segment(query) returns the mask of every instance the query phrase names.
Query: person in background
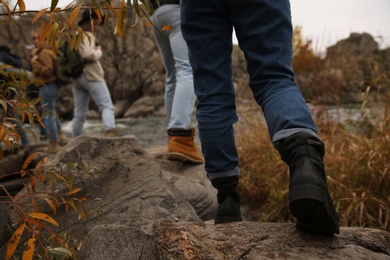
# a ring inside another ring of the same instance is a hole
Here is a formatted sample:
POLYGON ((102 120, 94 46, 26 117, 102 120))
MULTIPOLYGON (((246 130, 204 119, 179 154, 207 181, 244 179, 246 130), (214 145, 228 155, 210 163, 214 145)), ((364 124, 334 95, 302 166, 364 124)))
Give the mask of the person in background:
POLYGON ((86 62, 83 73, 78 77, 72 79, 73 87, 74 107, 74 116, 72 122, 73 131, 72 136, 76 137, 82 134, 83 127, 87 114, 89 106, 89 99, 91 97, 98 107, 101 113, 106 137, 107 136, 116 136, 116 128, 113 101, 112 102, 109 90, 105 81, 104 75, 104 71, 99 60, 103 54, 101 46, 96 41, 95 33, 100 27, 102 23, 93 9, 86 9, 82 14, 82 16, 78 24, 85 33, 78 49, 81 56, 86 62))
POLYGON ((296 225, 300 230, 331 235, 339 232, 339 219, 328 190, 323 160, 325 151, 324 144, 319 138, 317 128, 298 86, 294 81, 294 73, 292 67, 292 30, 290 4, 289 0, 181 0, 181 23, 183 35, 188 45, 190 60, 194 74, 195 92, 199 100, 196 113, 203 154, 205 158, 205 169, 212 184, 217 190, 218 208, 215 219, 216 224, 243 220, 240 211, 240 198, 237 188, 240 173, 238 165, 239 159, 235 142, 233 124, 238 120, 235 103, 235 93, 232 81, 232 67, 231 60, 233 27, 235 30, 239 45, 243 51, 247 61, 247 67, 250 77, 249 85, 258 104, 262 108, 272 142, 280 154, 283 161, 289 166, 290 172, 289 197, 289 207, 292 214, 297 220, 296 225))
POLYGON ((193 163, 203 163, 204 159, 198 152, 194 144, 195 128, 190 128, 191 118, 196 98, 193 87, 193 79, 191 66, 189 62, 187 46, 183 38, 180 26, 180 0, 160 0, 159 4, 155 1, 151 1, 153 5, 154 11, 151 20, 153 24, 153 29, 154 35, 166 73, 165 88, 165 103, 167 132, 169 137, 168 150, 168 159, 186 161, 193 163), (171 26, 168 30, 161 29, 167 26, 171 26))
MULTIPOLYGON (((48 145, 45 150, 48 153, 57 153, 61 148, 59 144, 59 132, 58 117, 56 111, 56 103, 60 94, 60 88, 55 73, 55 69, 57 60, 56 56, 48 44, 46 40, 42 41, 38 46, 39 38, 39 32, 35 31, 32 34, 32 39, 36 47, 32 52, 32 56, 30 61, 32 72, 35 78, 43 84, 43 85, 37 87, 39 91, 40 103, 40 108, 42 115, 42 120, 46 130, 48 141, 48 145)), ((41 134, 46 132, 41 130, 41 134)))
MULTIPOLYGON (((22 62, 21 58, 13 53, 9 47, 5 45, 0 45, 0 66, 7 65, 12 66, 3 70, 7 73, 13 73, 17 78, 20 74, 27 73, 23 69, 22 62)), ((14 121, 16 131, 20 137, 22 145, 28 145, 29 143, 28 137, 26 132, 23 127, 22 121, 14 121)), ((19 117, 17 113, 13 108, 10 103, 15 97, 15 92, 3 92, 6 96, 6 97, 10 102, 7 102, 7 111, 3 116, 14 117, 19 117)), ((7 80, 4 76, 0 74, 0 88, 4 91, 7 85, 7 80)))

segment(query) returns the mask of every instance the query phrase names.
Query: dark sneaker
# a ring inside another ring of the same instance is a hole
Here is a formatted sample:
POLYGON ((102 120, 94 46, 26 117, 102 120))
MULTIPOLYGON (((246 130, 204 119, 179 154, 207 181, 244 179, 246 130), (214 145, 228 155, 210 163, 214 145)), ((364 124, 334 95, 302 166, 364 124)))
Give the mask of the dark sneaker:
POLYGON ((239 222, 243 221, 240 210, 240 203, 236 201, 230 197, 227 197, 223 202, 219 204, 217 213, 215 219, 215 224, 219 224, 233 222, 239 222))

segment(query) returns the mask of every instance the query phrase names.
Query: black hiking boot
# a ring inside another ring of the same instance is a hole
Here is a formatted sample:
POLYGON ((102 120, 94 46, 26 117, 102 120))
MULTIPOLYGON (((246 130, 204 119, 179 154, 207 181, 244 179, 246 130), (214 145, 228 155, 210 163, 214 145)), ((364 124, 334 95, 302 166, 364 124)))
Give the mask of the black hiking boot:
POLYGON ((290 172, 289 199, 289 205, 291 213, 297 220, 296 225, 299 230, 332 235, 339 232, 339 216, 335 209, 327 187, 323 161, 325 150, 323 142, 316 137, 306 132, 302 132, 293 135, 283 140, 275 145, 281 155, 282 160, 289 166, 290 172))
POLYGON ((238 222, 243 221, 240 210, 240 197, 237 190, 238 181, 239 179, 237 175, 233 177, 227 177, 211 180, 212 186, 218 190, 217 196, 218 202, 218 208, 217 213, 215 219, 215 224, 219 224, 233 222, 238 222))

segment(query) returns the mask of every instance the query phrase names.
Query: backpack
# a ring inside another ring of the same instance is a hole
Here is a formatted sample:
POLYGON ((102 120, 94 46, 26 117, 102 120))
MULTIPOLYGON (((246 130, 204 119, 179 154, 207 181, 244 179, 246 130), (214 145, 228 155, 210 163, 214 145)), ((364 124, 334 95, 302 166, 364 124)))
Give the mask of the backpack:
POLYGON ((71 82, 71 79, 80 76, 83 72, 84 67, 86 63, 81 56, 77 49, 70 49, 69 43, 66 41, 59 49, 59 53, 57 56, 58 61, 57 62, 55 72, 57 80, 60 84, 67 84, 71 82))

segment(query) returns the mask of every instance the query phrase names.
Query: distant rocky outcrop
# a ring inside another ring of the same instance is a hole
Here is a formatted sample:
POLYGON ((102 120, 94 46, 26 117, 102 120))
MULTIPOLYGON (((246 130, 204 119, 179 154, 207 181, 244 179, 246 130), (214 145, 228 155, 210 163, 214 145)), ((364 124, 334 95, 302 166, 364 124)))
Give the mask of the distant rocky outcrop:
POLYGON ((390 81, 388 80, 390 71, 390 47, 383 50, 379 49, 379 45, 371 35, 366 33, 351 33, 349 37, 338 42, 333 46, 327 48, 326 55, 321 62, 320 70, 311 71, 307 73, 297 75, 297 80, 304 93, 310 93, 310 97, 315 97, 318 103, 329 104, 355 103, 361 100, 361 93, 366 91, 366 87, 370 86, 373 91, 377 91, 385 97, 387 92, 390 88, 390 81))
MULTIPOLYGON (((84 260, 174 259, 305 259, 390 259, 390 233, 374 229, 341 227, 341 234, 331 237, 304 233, 297 231, 293 223, 264 223, 251 221, 221 225, 214 225, 212 220, 217 207, 216 193, 207 179, 202 165, 194 165, 166 160, 166 147, 143 148, 134 135, 110 138, 99 135, 83 135, 71 141, 56 155, 50 159, 48 164, 59 169, 65 164, 72 163, 83 165, 88 169, 96 168, 92 176, 84 173, 81 166, 73 171, 73 187, 81 187, 80 196, 88 198, 84 204, 88 215, 87 219, 79 219, 77 214, 71 210, 67 212, 62 206, 54 217, 60 225, 58 232, 66 231, 71 237, 83 242, 77 257, 84 260)), ((2 229, 5 225, 17 222, 18 216, 15 212, 2 209, 2 229), (4 223, 4 219, 9 219, 9 223, 4 223)), ((45 202, 37 204, 42 212, 51 213, 50 207, 45 202)), ((62 194, 67 190, 61 185, 57 184, 52 188, 62 194)), ((37 189, 44 192, 51 190, 45 184, 37 189)), ((18 195, 27 193, 24 188, 18 195)), ((0 252, 4 256, 5 247, 0 252)))

